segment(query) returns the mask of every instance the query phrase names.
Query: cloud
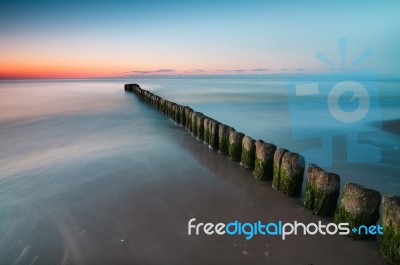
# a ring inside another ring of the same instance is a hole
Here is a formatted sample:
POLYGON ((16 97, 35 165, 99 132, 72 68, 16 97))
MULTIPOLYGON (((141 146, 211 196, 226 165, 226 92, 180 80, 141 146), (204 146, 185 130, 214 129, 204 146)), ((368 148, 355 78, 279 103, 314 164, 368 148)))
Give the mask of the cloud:
POLYGON ((234 70, 228 69, 218 69, 214 71, 219 72, 243 72, 246 70, 240 69, 232 69, 234 70))
POLYGON ((154 72, 164 73, 171 72, 175 72, 175 70, 173 69, 160 69, 157 71, 154 72))
POLYGON ((128 73, 141 74, 145 75, 148 74, 152 74, 169 73, 173 73, 176 71, 173 69, 160 69, 156 70, 134 70, 122 73, 124 74, 128 73))
POLYGON ((255 69, 251 69, 251 71, 257 72, 264 71, 269 71, 269 69, 265 68, 259 68, 255 69))

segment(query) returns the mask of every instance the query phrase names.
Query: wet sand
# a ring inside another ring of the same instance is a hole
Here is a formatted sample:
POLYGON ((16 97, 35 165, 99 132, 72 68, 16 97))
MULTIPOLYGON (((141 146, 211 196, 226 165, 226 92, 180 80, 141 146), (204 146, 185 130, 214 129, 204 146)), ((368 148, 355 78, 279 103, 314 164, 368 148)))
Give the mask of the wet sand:
MULTIPOLYGON (((378 252, 377 241, 358 241, 342 236, 290 236, 284 241, 279 237, 257 235, 247 241, 244 236, 187 235, 187 223, 192 218, 196 218, 198 222, 228 222, 236 220, 244 222, 253 222, 259 220, 266 222, 280 220, 290 222, 297 221, 306 223, 322 221, 326 224, 330 219, 317 217, 302 207, 300 200, 286 197, 271 188, 269 182, 261 182, 253 179, 251 172, 208 149, 203 143, 196 140, 180 128, 171 124, 167 130, 176 141, 177 149, 183 148, 189 151, 188 165, 180 158, 173 158, 176 163, 162 169, 159 162, 155 162, 154 169, 161 179, 152 179, 132 185, 122 183, 121 194, 117 196, 108 196, 106 201, 101 199, 99 212, 90 214, 84 211, 74 217, 79 220, 75 228, 68 228, 62 241, 68 245, 68 260, 73 264, 265 264, 274 264, 335 265, 339 264, 366 265, 386 264, 378 252), (189 161, 194 158, 200 164, 195 166, 189 161)), ((126 173, 127 179, 132 174, 147 178, 146 174, 139 173, 138 168, 132 167, 126 173)), ((165 159, 170 161, 175 153, 172 149, 170 157, 165 159)))
MULTIPOLYGON (((122 183, 115 183, 111 179, 108 188, 97 189, 96 193, 103 193, 96 202, 83 206, 84 201, 79 200, 80 209, 74 211, 69 221, 64 215, 63 220, 54 220, 61 232, 63 245, 59 246, 66 258, 64 264, 243 264, 274 264, 335 265, 339 264, 366 265, 386 264, 378 251, 377 241, 358 241, 342 236, 290 236, 284 241, 279 237, 258 235, 247 241, 244 236, 187 235, 187 222, 192 218, 196 218, 198 222, 228 222, 236 220, 244 222, 254 222, 259 220, 266 222, 282 220, 288 222, 298 221, 305 223, 322 221, 326 224, 330 219, 317 217, 302 207, 300 199, 289 198, 272 189, 269 182, 261 182, 254 179, 250 171, 243 169, 237 164, 216 153, 170 121, 160 123, 174 141, 175 149, 171 149, 169 154, 154 155, 153 167, 145 169, 134 163, 125 170, 122 183), (111 190, 119 189, 119 193, 107 192, 111 190)), ((98 196, 92 193, 83 193, 89 196, 98 196)))
MULTIPOLYGON (((328 218, 323 218, 315 216, 302 207, 300 199, 287 198, 270 187, 271 182, 260 182, 255 180, 250 172, 210 150, 202 143, 190 136, 178 134, 182 139, 182 143, 199 162, 209 170, 211 174, 199 175, 194 172, 190 177, 195 183, 178 187, 175 191, 171 190, 177 201, 170 201, 178 215, 170 217, 171 226, 167 229, 173 233, 179 231, 180 237, 172 237, 167 251, 172 256, 171 264, 182 264, 186 263, 197 264, 315 264, 387 264, 379 255, 377 241, 356 241, 350 238, 342 236, 290 236, 284 242, 280 237, 264 236, 256 236, 248 241, 242 236, 186 236, 187 221, 194 216, 199 221, 224 222, 236 220, 247 222, 261 220, 267 222, 281 220, 291 222, 295 220, 306 223, 322 221, 326 223, 332 221, 328 218)), ((156 263, 169 261, 161 258, 152 260, 156 263)))
MULTIPOLYGON (((290 222, 297 221, 306 223, 322 221, 326 224, 331 219, 317 217, 302 207, 300 199, 287 198, 270 187, 271 182, 261 182, 254 179, 250 171, 243 169, 239 165, 212 151, 204 144, 170 122, 166 129, 175 140, 177 149, 183 148, 188 151, 188 166, 185 166, 185 160, 178 159, 176 164, 171 164, 164 169, 160 168, 160 161, 155 162, 155 168, 163 181, 128 188, 132 190, 117 201, 109 201, 108 207, 103 208, 104 213, 90 230, 99 231, 102 227, 96 227, 96 223, 106 223, 108 218, 121 221, 114 223, 114 231, 108 231, 114 234, 124 231, 123 243, 116 238, 115 243, 108 246, 109 258, 98 259, 99 252, 85 257, 85 261, 94 261, 98 264, 106 264, 111 261, 115 264, 291 264, 317 265, 342 264, 369 264, 373 265, 386 264, 378 252, 377 241, 358 241, 342 236, 289 236, 284 242, 280 237, 264 236, 256 236, 247 241, 244 236, 187 235, 187 223, 192 218, 196 218, 198 222, 227 222, 237 220, 244 222, 253 222, 259 220, 267 222, 280 220, 290 222), (190 160, 194 158, 200 164, 193 167, 190 160)), ((105 246, 100 242, 107 241, 107 236, 98 238, 99 234, 95 233, 96 241, 100 250, 105 246)), ((175 155, 172 149, 170 156, 169 160, 175 155)), ((135 167, 129 174, 135 173, 135 167)))

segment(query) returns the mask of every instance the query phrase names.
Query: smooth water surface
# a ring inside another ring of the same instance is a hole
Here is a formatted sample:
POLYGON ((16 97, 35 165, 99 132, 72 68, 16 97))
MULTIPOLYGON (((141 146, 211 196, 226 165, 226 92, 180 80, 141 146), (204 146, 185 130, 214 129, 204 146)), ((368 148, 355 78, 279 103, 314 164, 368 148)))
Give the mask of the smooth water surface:
MULTIPOLYGON (((374 259, 377 265, 382 261, 373 242, 355 243, 344 238, 297 238, 284 242, 260 237, 248 242, 242 238, 191 237, 187 236, 187 221, 193 217, 214 222, 241 219, 245 221, 271 218, 291 220, 302 218, 306 221, 316 221, 318 217, 313 216, 300 206, 300 201, 288 199, 271 189, 268 184, 253 180, 251 173, 208 149, 164 116, 129 93, 124 93, 122 84, 134 82, 164 97, 189 106, 236 128, 255 138, 260 138, 298 152, 308 143, 298 143, 292 139, 287 97, 281 80, 144 79, 140 80, 52 80, 0 81, 0 264, 150 264, 259 263, 268 260, 291 264, 294 260, 309 263, 324 260, 334 244, 353 251, 344 257, 363 265, 363 259, 374 259), (290 258, 283 253, 286 248, 296 249, 290 258), (321 255, 309 254, 316 248, 321 255)), ((335 171, 339 173, 344 181, 354 181, 377 189, 384 193, 399 193, 399 135, 381 130, 369 135, 368 139, 380 147, 384 156, 380 164, 347 164, 341 157, 342 148, 337 148, 335 171)), ((385 119, 398 119, 399 94, 393 92, 398 83, 383 82, 382 87, 382 113, 385 119)), ((340 262, 331 257, 332 265, 340 262)))

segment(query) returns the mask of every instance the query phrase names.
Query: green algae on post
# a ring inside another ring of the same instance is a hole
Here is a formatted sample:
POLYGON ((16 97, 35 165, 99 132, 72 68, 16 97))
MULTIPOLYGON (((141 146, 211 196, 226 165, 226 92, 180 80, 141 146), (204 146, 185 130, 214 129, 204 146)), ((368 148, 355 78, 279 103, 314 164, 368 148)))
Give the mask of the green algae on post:
POLYGON ((186 110, 187 112, 186 117, 187 115, 186 126, 185 124, 186 129, 190 132, 192 127, 192 116, 194 112, 193 109, 190 108, 186 110))
POLYGON ((256 150, 255 151, 255 161, 253 174, 257 180, 272 180, 273 176, 273 162, 274 154, 276 150, 277 149, 275 145, 269 143, 265 143, 265 142, 261 140, 257 140, 255 143, 256 150))
POLYGON ((228 158, 234 161, 239 162, 240 162, 241 158, 242 140, 244 136, 244 134, 240 132, 236 132, 232 127, 229 133, 229 139, 228 154, 228 158))
POLYGON ((191 117, 191 131, 193 134, 193 135, 197 136, 197 116, 201 114, 202 113, 196 112, 194 112, 191 117))
POLYGON ((210 130, 210 136, 209 145, 212 149, 217 150, 218 150, 219 146, 219 129, 220 123, 217 121, 212 119, 210 123, 212 125, 210 126, 209 124, 210 130))
POLYGON ((229 152, 229 134, 231 129, 235 130, 234 129, 224 124, 220 124, 218 131, 219 143, 218 151, 219 153, 227 156, 229 152))
POLYGON ((248 136, 244 136, 242 140, 242 145, 241 158, 240 165, 245 168, 251 170, 255 169, 254 168, 255 158, 255 140, 248 136))
POLYGON ((305 166, 305 162, 303 157, 296 153, 289 152, 285 152, 282 158, 279 172, 280 178, 280 182, 278 190, 287 196, 292 197, 300 197, 303 180, 305 166))
POLYGON ((203 125, 204 129, 204 143, 209 144, 210 142, 210 132, 209 123, 211 122, 211 118, 207 117, 206 118, 205 116, 203 125))
POLYGON ((204 140, 204 119, 205 119, 204 115, 198 115, 197 118, 197 122, 196 120, 197 126, 197 136, 199 140, 204 140))
POLYGON ((387 261, 391 264, 396 265, 400 265, 400 196, 390 195, 384 195, 383 198, 382 222, 383 230, 383 234, 379 236, 380 251, 387 261))
POLYGON ((363 233, 358 234, 351 230, 353 228, 357 228, 362 225, 368 227, 376 224, 379 218, 379 211, 381 200, 381 194, 375 190, 366 188, 360 185, 353 183, 347 183, 344 188, 340 205, 335 212, 334 221, 336 223, 349 223, 351 229, 349 236, 358 239, 364 239, 374 237, 374 235, 370 235, 363 233))
POLYGON ((340 178, 337 174, 326 172, 315 164, 309 164, 307 174, 307 180, 305 196, 304 203, 305 208, 310 209, 314 214, 322 216, 329 216, 333 215, 337 207, 337 201, 339 196, 340 182, 340 178))
POLYGON ((274 154, 273 163, 273 171, 272 188, 273 188, 279 191, 280 187, 281 179, 281 175, 280 175, 282 159, 285 153, 289 151, 287 150, 282 148, 278 148, 274 154))
POLYGON ((185 126, 186 122, 185 109, 188 107, 186 106, 180 106, 179 109, 179 116, 180 124, 181 126, 185 126))

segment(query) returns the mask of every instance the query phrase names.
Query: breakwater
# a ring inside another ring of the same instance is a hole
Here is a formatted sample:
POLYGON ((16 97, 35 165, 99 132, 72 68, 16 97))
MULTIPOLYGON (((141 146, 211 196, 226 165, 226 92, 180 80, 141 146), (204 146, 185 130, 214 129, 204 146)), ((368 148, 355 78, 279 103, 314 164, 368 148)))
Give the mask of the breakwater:
MULTIPOLYGON (((162 98, 148 91, 142 89, 136 84, 125 84, 125 91, 134 93, 141 99, 163 113, 215 151, 251 171, 256 179, 263 181, 270 181, 273 188, 289 197, 300 197, 304 180, 306 178, 306 189, 304 197, 304 206, 315 214, 322 216, 333 216, 333 220, 338 223, 344 222, 349 223, 351 228, 363 226, 369 227, 378 224, 382 195, 377 191, 363 187, 355 183, 347 183, 344 187, 339 205, 338 200, 340 193, 340 176, 326 171, 311 162, 306 169, 305 159, 299 154, 278 147, 272 143, 254 139, 228 125, 222 123, 190 108, 162 98)), ((381 252, 391 264, 400 264, 400 196, 385 195, 383 199, 383 207, 382 224, 384 233, 379 238, 381 252)), ((364 230, 359 233, 352 230, 349 235, 355 239, 374 238, 377 231, 364 230)))

